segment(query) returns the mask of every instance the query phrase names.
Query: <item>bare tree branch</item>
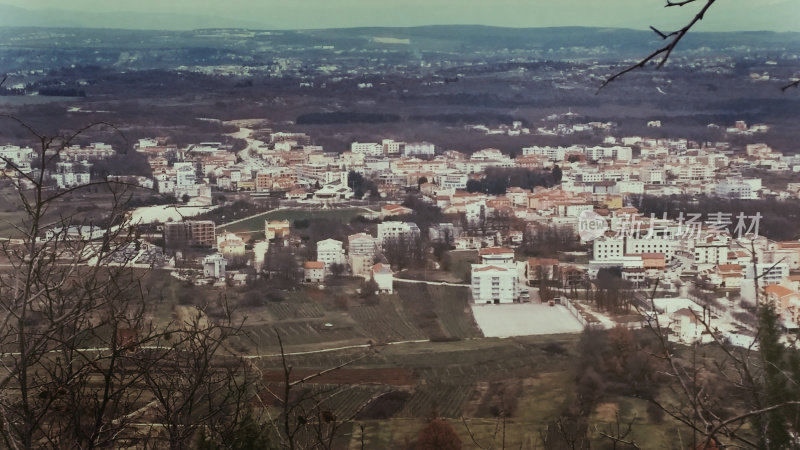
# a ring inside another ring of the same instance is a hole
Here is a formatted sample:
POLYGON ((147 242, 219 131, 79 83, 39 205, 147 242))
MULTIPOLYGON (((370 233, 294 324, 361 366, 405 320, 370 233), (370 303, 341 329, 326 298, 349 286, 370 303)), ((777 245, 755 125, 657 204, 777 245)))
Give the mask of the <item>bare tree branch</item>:
MULTIPOLYGON (((682 28, 674 32, 668 33, 664 33, 651 26, 650 28, 655 32, 663 39, 669 39, 668 43, 662 47, 657 49, 637 63, 623 70, 612 75, 604 81, 598 89, 596 95, 607 85, 624 75, 635 70, 645 67, 647 63, 656 59, 661 55, 660 61, 658 62, 657 69, 663 67, 678 44, 683 38, 698 22, 702 20, 709 8, 714 4, 716 0, 705 0, 705 3, 701 9, 692 19, 689 23, 682 28)), ((667 2, 666 7, 681 6, 698 1, 696 0, 686 0, 679 2, 667 2)))
POLYGON ((781 86, 781 91, 784 92, 787 90, 791 88, 797 88, 800 84, 800 79, 798 79, 782 87, 781 86))

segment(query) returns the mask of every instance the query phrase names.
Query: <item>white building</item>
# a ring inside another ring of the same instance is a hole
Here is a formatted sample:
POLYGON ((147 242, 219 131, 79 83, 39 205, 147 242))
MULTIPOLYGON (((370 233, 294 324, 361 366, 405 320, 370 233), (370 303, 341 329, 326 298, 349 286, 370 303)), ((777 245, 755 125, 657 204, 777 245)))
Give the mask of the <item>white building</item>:
POLYGON ((365 143, 353 142, 351 145, 351 153, 362 154, 372 156, 378 156, 383 155, 384 148, 382 144, 376 143, 365 143))
POLYGON ((33 150, 29 147, 22 147, 11 145, 0 146, 0 158, 2 158, 2 162, 11 163, 18 166, 24 163, 29 163, 33 157, 33 150))
MULTIPOLYGON (((788 264, 781 262, 776 264, 768 263, 757 263, 755 269, 757 276, 759 276, 758 282, 760 287, 772 284, 779 284, 786 277, 788 277, 790 272, 788 264)), ((754 269, 753 264, 745 264, 745 279, 742 283, 752 285, 754 276, 753 277, 754 269)))
POLYGON ((392 140, 391 138, 382 140, 383 151, 385 155, 390 156, 395 156, 400 155, 406 143, 392 140))
POLYGON ((90 174, 89 169, 91 165, 84 161, 83 163, 79 164, 63 162, 56 163, 56 171, 53 175, 53 178, 59 188, 64 189, 84 185, 90 183, 90 174))
POLYGON ((694 249, 695 263, 700 264, 706 264, 723 265, 728 263, 729 243, 724 239, 712 236, 708 236, 695 242, 694 249))
POLYGON ((415 223, 409 222, 391 221, 387 221, 382 223, 378 224, 377 231, 378 235, 377 239, 380 244, 381 245, 390 240, 394 240, 402 238, 407 239, 419 239, 420 235, 420 229, 415 223))
POLYGON ((657 236, 649 237, 633 237, 626 236, 622 237, 602 237, 598 238, 593 241, 593 259, 600 262, 604 261, 619 260, 626 255, 649 253, 663 253, 666 261, 670 261, 678 249, 681 241, 667 237, 661 237, 657 236))
POLYGON ((371 271, 372 279, 377 284, 379 292, 391 294, 393 293, 393 273, 390 266, 379 263, 372 266, 371 271))
POLYGON ((487 217, 491 216, 493 209, 487 206, 485 200, 480 200, 474 202, 468 203, 464 208, 466 221, 471 225, 483 223, 487 217))
POLYGON ((225 278, 226 272, 226 264, 227 262, 221 253, 216 253, 208 256, 203 259, 203 273, 206 278, 210 278, 221 279, 225 278))
POLYGON ((196 183, 197 179, 196 172, 195 168, 191 165, 183 165, 176 167, 176 189, 189 188, 193 187, 196 183))
POLYGON ((444 190, 455 189, 465 190, 469 178, 467 174, 451 173, 446 174, 440 174, 436 176, 436 180, 438 185, 444 190))
POLYGON ((471 290, 474 303, 512 303, 519 297, 518 284, 518 277, 516 267, 508 265, 473 264, 471 274, 471 290))
POLYGON ((758 199, 758 192, 762 187, 761 178, 729 178, 719 182, 715 188, 715 194, 720 197, 738 199, 758 199))
POLYGON ((643 183, 648 184, 663 184, 665 180, 664 171, 663 167, 645 167, 640 170, 640 179, 643 183))
POLYGON ((326 269, 325 268, 325 264, 320 261, 306 261, 304 264, 304 281, 308 283, 320 283, 324 281, 326 269))
POLYGON ((624 254, 624 239, 615 237, 599 237, 593 241, 593 258, 598 261, 611 260, 615 260, 621 258, 624 254))
POLYGON ((479 250, 479 254, 482 264, 499 265, 503 265, 514 264, 514 252, 512 249, 499 247, 490 247, 488 248, 483 248, 479 250))
POLYGON ((625 254, 663 253, 666 261, 670 261, 673 257, 679 246, 680 240, 655 236, 651 238, 645 237, 636 238, 628 236, 625 240, 625 254))
POLYGON ((406 143, 404 149, 404 156, 434 156, 435 147, 434 144, 426 142, 417 142, 413 143, 406 143))
POLYGON ((375 237, 365 233, 359 233, 348 236, 348 251, 350 255, 365 255, 374 256, 377 250, 378 243, 375 237))
POLYGON ((334 239, 325 239, 317 243, 317 261, 322 262, 325 266, 326 273, 330 273, 331 265, 336 264, 345 265, 346 263, 345 253, 342 242, 334 239))
POLYGON ((265 260, 265 256, 268 251, 269 247, 269 241, 258 241, 253 244, 254 260, 254 267, 256 271, 260 271, 264 264, 265 260))

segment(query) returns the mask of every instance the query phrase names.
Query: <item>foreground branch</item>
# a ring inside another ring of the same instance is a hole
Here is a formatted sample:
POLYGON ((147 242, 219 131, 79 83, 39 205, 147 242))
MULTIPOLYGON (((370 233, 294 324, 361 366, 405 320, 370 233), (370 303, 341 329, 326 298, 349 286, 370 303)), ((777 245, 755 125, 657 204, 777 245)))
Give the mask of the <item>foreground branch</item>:
MULTIPOLYGON (((706 0, 705 4, 689 23, 682 28, 676 31, 668 33, 664 33, 651 26, 650 28, 663 39, 669 39, 668 43, 662 47, 656 50, 635 64, 611 76, 604 81, 598 89, 596 94, 613 81, 630 72, 644 67, 647 63, 656 59, 662 55, 657 67, 659 69, 664 66, 673 51, 677 45, 695 24, 702 20, 709 8, 714 4, 716 0, 706 0)), ((681 6, 698 1, 696 0, 686 0, 678 2, 667 2, 666 7, 681 6)))

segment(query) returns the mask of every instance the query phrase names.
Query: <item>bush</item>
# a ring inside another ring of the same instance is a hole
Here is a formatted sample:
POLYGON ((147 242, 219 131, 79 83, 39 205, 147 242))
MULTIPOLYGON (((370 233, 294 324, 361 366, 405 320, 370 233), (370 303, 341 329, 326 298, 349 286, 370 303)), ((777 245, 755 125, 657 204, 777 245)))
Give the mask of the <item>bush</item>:
POLYGON ((403 391, 392 391, 377 398, 359 413, 357 417, 360 420, 370 419, 377 420, 384 420, 389 419, 402 409, 411 396, 410 393, 403 391))
POLYGON ((260 292, 256 291, 250 291, 244 295, 241 302, 241 306, 250 307, 258 307, 264 305, 264 298, 260 292))
POLYGON ((566 350, 562 344, 557 342, 550 342, 542 346, 543 351, 550 355, 564 355, 566 352, 566 350))
POLYGON ((275 289, 268 291, 268 292, 266 296, 268 301, 273 302, 281 302, 285 300, 285 296, 284 292, 281 291, 276 289, 275 289))

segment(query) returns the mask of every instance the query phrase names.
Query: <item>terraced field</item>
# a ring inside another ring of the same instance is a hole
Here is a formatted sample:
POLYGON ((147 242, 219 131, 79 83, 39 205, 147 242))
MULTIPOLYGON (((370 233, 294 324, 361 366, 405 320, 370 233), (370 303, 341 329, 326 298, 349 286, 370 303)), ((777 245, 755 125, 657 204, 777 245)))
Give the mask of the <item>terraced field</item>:
POLYGON ((379 343, 399 341, 425 339, 429 337, 417 327, 391 296, 384 296, 376 306, 365 305, 350 308, 350 315, 364 331, 366 335, 371 337, 374 341, 379 343))
POLYGON ((270 314, 278 320, 297 319, 307 319, 324 317, 326 312, 324 307, 318 303, 310 302, 292 302, 286 301, 284 302, 269 302, 266 307, 270 314))

